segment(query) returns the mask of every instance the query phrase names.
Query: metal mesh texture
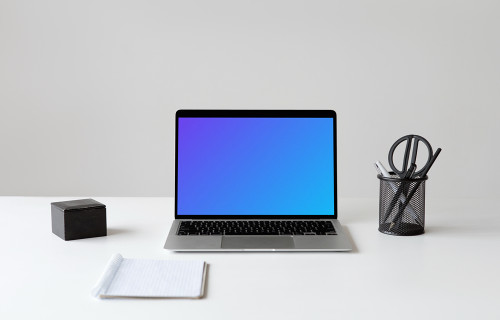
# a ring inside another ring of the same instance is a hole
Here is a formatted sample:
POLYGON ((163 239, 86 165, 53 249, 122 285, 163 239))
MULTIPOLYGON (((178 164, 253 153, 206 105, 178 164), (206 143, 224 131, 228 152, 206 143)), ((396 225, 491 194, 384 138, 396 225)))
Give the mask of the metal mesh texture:
POLYGON ((427 176, 422 178, 402 180, 396 175, 391 173, 391 178, 386 178, 379 175, 380 185, 379 208, 379 231, 386 234, 404 236, 418 235, 424 233, 425 219, 425 180, 427 180, 427 176), (408 204, 407 202, 410 195, 411 197, 408 204))

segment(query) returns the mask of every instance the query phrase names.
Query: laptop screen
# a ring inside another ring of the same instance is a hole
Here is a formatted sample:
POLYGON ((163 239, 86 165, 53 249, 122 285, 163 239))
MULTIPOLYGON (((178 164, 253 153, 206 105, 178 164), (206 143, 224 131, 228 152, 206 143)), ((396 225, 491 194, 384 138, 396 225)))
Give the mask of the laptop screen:
POLYGON ((176 216, 235 216, 331 216, 335 215, 334 164, 334 117, 183 117, 178 115, 177 128, 176 216))

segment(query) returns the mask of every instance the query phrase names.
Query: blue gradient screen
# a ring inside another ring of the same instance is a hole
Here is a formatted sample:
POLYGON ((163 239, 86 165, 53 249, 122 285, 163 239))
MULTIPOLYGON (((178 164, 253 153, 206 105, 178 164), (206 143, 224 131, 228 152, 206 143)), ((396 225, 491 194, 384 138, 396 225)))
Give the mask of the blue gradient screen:
POLYGON ((246 118, 178 117, 177 215, 334 215, 334 155, 333 118, 246 118))

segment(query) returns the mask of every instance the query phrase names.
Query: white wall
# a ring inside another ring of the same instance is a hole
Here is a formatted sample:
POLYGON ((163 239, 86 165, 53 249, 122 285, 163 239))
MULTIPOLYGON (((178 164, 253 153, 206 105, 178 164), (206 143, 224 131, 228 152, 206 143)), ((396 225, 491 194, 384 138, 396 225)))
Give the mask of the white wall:
POLYGON ((0 0, 0 195, 67 195, 114 196, 173 195, 174 164, 174 111, 179 108, 334 108, 339 116, 339 174, 340 196, 378 196, 378 183, 372 163, 379 158, 387 164, 387 151, 397 138, 410 133, 421 134, 443 151, 430 174, 427 197, 498 197, 500 152, 496 124, 500 118, 500 1, 235 1, 146 1, 99 0, 93 1, 10 1, 0 0))

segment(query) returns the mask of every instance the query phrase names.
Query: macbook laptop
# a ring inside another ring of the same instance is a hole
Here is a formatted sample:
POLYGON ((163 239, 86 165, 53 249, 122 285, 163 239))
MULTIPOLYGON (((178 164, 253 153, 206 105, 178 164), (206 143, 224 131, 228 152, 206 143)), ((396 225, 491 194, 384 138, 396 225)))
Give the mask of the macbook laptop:
POLYGON ((164 247, 176 251, 350 251, 352 246, 338 219, 336 156, 336 113, 332 110, 180 110, 176 112, 175 218, 164 247))

